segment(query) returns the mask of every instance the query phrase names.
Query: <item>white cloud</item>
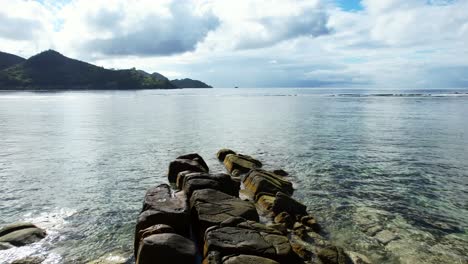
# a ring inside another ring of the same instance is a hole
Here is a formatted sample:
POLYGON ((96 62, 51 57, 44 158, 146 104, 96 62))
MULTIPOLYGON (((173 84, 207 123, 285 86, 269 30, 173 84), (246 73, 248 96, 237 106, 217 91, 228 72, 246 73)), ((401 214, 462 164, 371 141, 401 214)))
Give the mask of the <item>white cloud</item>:
POLYGON ((464 73, 468 67, 468 12, 468 0, 362 0, 363 10, 349 12, 342 10, 330 0, 246 0, 242 1, 226 0, 161 0, 112 1, 112 5, 102 0, 71 0, 67 3, 23 1, 0 0, 0 49, 7 52, 31 55, 43 49, 54 48, 67 55, 112 68, 140 68, 150 72, 156 71, 165 72, 170 76, 199 78, 217 86, 354 86, 397 87, 468 86, 464 73))

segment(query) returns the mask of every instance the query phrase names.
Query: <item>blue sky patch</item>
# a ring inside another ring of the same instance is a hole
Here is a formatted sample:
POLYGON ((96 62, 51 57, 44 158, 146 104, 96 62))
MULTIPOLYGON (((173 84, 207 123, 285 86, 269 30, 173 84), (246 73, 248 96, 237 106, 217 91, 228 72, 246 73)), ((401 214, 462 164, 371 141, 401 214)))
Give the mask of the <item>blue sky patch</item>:
POLYGON ((360 0, 336 0, 337 3, 343 10, 348 11, 356 11, 363 10, 363 7, 360 0))

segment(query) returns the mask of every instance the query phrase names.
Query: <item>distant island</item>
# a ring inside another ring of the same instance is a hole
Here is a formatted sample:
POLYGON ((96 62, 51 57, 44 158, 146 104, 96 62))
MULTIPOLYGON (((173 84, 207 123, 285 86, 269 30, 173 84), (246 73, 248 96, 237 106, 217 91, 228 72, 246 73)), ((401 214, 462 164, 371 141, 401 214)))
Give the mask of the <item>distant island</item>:
POLYGON ((170 80, 161 74, 156 72, 151 74, 144 71, 135 69, 117 70, 107 69, 81 61, 69 58, 53 50, 47 50, 31 57, 28 60, 9 53, 0 52, 0 90, 122 90, 145 89, 166 89, 189 88, 213 88, 201 81, 186 78, 179 80, 170 80))

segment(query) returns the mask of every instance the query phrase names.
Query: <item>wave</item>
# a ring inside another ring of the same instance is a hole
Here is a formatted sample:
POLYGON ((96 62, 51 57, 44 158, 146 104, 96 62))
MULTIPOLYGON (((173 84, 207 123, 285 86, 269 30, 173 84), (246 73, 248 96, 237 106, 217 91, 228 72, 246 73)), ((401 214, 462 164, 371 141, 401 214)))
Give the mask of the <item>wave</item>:
POLYGON ((47 236, 40 241, 32 244, 20 247, 16 247, 0 251, 0 263, 10 263, 14 261, 28 257, 37 257, 43 259, 42 263, 47 264, 56 264, 64 262, 61 255, 50 251, 54 244, 58 241, 65 239, 62 235, 62 231, 66 226, 68 222, 67 219, 76 213, 77 211, 63 208, 61 209, 56 209, 50 212, 44 212, 39 214, 29 213, 26 214, 21 221, 30 222, 46 230, 47 236))

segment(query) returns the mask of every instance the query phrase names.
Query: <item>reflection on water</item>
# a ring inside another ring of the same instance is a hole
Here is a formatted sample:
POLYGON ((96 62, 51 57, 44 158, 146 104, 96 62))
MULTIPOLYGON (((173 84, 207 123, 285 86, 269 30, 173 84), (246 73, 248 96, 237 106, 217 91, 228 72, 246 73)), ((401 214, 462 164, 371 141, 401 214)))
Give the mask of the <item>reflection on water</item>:
POLYGON ((0 216, 0 225, 21 220, 29 220, 47 229, 50 235, 47 239, 28 247, 0 252, 1 261, 29 255, 45 255, 47 263, 82 262, 116 251, 131 254, 134 223, 146 189, 152 185, 166 181, 166 170, 170 160, 181 154, 199 152, 214 171, 223 169, 214 156, 218 148, 227 147, 258 157, 270 168, 283 168, 293 175, 297 190, 295 196, 304 201, 329 232, 332 239, 349 250, 364 253, 378 263, 466 263, 468 248, 467 226, 468 220, 468 122, 468 98, 462 90, 388 91, 311 89, 213 89, 207 90, 34 93, 0 93, 0 216))

